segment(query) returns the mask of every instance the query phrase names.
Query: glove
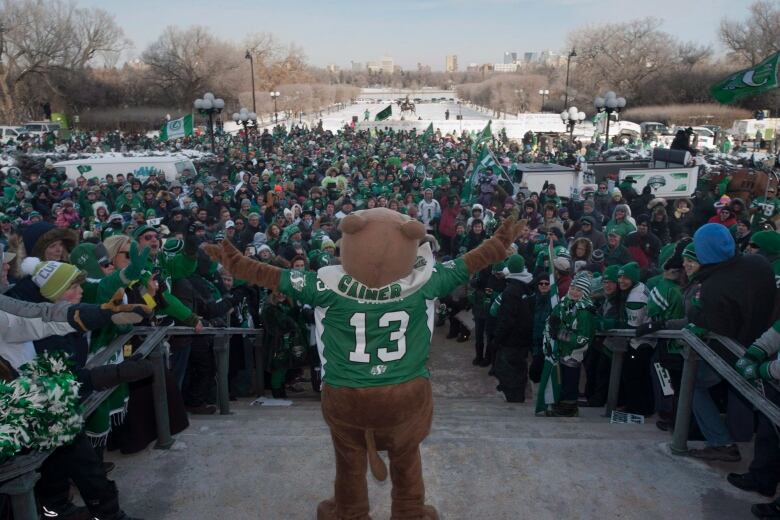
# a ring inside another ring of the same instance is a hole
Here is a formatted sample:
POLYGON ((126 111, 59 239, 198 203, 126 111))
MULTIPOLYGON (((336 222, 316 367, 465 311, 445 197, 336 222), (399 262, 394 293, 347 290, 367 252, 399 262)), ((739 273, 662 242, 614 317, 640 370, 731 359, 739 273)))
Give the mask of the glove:
POLYGON ((656 332, 665 328, 665 322, 661 321, 653 321, 640 325, 636 330, 636 337, 640 337, 656 332))
POLYGON ((96 367, 89 371, 90 378, 92 385, 95 390, 102 390, 116 386, 122 383, 127 383, 141 380, 150 377, 153 373, 153 365, 151 361, 138 357, 134 356, 118 364, 112 364, 96 367))
POLYGON ((760 348, 755 345, 751 345, 746 351, 744 356, 736 361, 735 368, 740 375, 748 381, 752 381, 756 379, 760 376, 759 371, 760 365, 767 359, 767 354, 760 348))
POLYGON ((143 270, 146 266, 147 260, 151 249, 147 245, 139 254, 138 249, 138 245, 134 240, 130 247, 129 258, 130 262, 129 265, 122 270, 122 275, 128 282, 131 281, 138 280, 141 276, 143 270))
POLYGON ((123 304, 124 293, 124 289, 120 288, 115 293, 109 301, 100 306, 101 311, 114 323, 118 325, 136 324, 151 317, 153 313, 152 308, 146 305, 134 304, 123 304))

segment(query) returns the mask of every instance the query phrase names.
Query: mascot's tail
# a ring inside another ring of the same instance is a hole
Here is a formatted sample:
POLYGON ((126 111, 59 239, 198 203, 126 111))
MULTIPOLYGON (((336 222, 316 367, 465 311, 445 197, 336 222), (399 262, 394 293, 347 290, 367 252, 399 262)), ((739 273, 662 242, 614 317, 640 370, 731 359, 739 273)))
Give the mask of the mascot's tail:
POLYGON ((377 453, 376 444, 373 430, 365 430, 365 437, 369 464, 372 474, 377 480, 382 481, 386 480, 388 473, 385 463, 377 453))

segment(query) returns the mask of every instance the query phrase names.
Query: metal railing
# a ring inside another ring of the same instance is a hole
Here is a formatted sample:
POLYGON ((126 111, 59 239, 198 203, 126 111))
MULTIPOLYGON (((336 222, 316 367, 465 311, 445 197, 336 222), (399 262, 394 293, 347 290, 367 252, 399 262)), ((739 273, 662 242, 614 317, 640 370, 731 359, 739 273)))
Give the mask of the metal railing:
MULTIPOLYGON (((213 348, 215 357, 218 407, 221 415, 230 414, 228 381, 229 347, 230 337, 234 335, 255 335, 254 347, 255 369, 253 391, 260 396, 264 391, 264 359, 259 334, 262 329, 250 329, 234 327, 206 327, 196 334, 193 328, 177 326, 159 327, 136 327, 120 336, 88 359, 85 367, 92 368, 109 363, 133 337, 144 337, 144 341, 136 348, 134 353, 150 359, 154 365, 153 382, 153 398, 157 435, 154 449, 168 449, 175 443, 170 431, 166 384, 166 365, 167 337, 180 335, 215 335, 213 348)), ((19 454, 0 465, 0 494, 9 495, 15 520, 35 520, 39 519, 34 493, 34 486, 40 476, 38 470, 52 451, 19 454)), ((113 392, 114 387, 106 390, 93 392, 83 401, 83 416, 88 417, 113 392)))
MULTIPOLYGON (((684 343, 682 354, 684 361, 672 441, 670 447, 673 454, 683 455, 688 452, 687 442, 690 426, 694 388, 698 360, 706 362, 738 392, 771 421, 780 426, 780 408, 765 397, 761 390, 747 381, 725 360, 700 338, 688 330, 663 330, 643 337, 643 338, 674 339, 684 343)), ((604 344, 612 351, 612 363, 606 409, 606 415, 610 416, 617 404, 623 364, 625 354, 628 350, 628 339, 635 337, 635 331, 630 329, 601 331, 597 334, 611 338, 622 338, 624 341, 612 341, 604 344)), ((719 343, 738 358, 744 355, 745 348, 732 339, 715 334, 709 334, 708 339, 719 343)))

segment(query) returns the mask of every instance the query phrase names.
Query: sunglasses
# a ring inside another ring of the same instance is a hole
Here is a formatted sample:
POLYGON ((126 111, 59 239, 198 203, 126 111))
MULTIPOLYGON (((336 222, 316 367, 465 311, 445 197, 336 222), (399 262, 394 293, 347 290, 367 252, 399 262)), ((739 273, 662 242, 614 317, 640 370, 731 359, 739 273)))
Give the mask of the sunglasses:
POLYGON ((550 285, 550 282, 546 281, 542 281, 537 284, 541 286, 546 286, 550 285))
POLYGON ((159 238, 158 237, 157 234, 152 233, 148 233, 141 236, 140 238, 146 241, 148 241, 159 238))

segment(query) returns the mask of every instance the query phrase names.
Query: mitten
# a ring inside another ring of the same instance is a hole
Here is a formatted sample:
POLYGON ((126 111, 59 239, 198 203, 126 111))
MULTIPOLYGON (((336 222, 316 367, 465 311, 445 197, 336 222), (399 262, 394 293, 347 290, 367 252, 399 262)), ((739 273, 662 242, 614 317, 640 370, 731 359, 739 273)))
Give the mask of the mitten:
POLYGON ((754 380, 759 377, 759 366, 767 359, 767 354, 762 349, 755 345, 751 345, 746 351, 744 356, 736 361, 735 368, 739 374, 747 380, 750 381, 754 380))
POLYGON ((139 254, 137 242, 133 241, 130 247, 129 256, 130 264, 121 271, 121 278, 124 283, 129 283, 139 279, 146 265, 150 249, 147 245, 139 254))
POLYGON ((144 379, 153 375, 153 365, 151 361, 141 358, 133 357, 118 364, 113 364, 105 365, 93 368, 89 372, 92 385, 95 390, 102 390, 116 386, 122 383, 128 383, 144 379))
POLYGON ((661 321, 653 321, 640 325, 636 330, 636 337, 641 337, 656 332, 665 328, 665 322, 661 321))

